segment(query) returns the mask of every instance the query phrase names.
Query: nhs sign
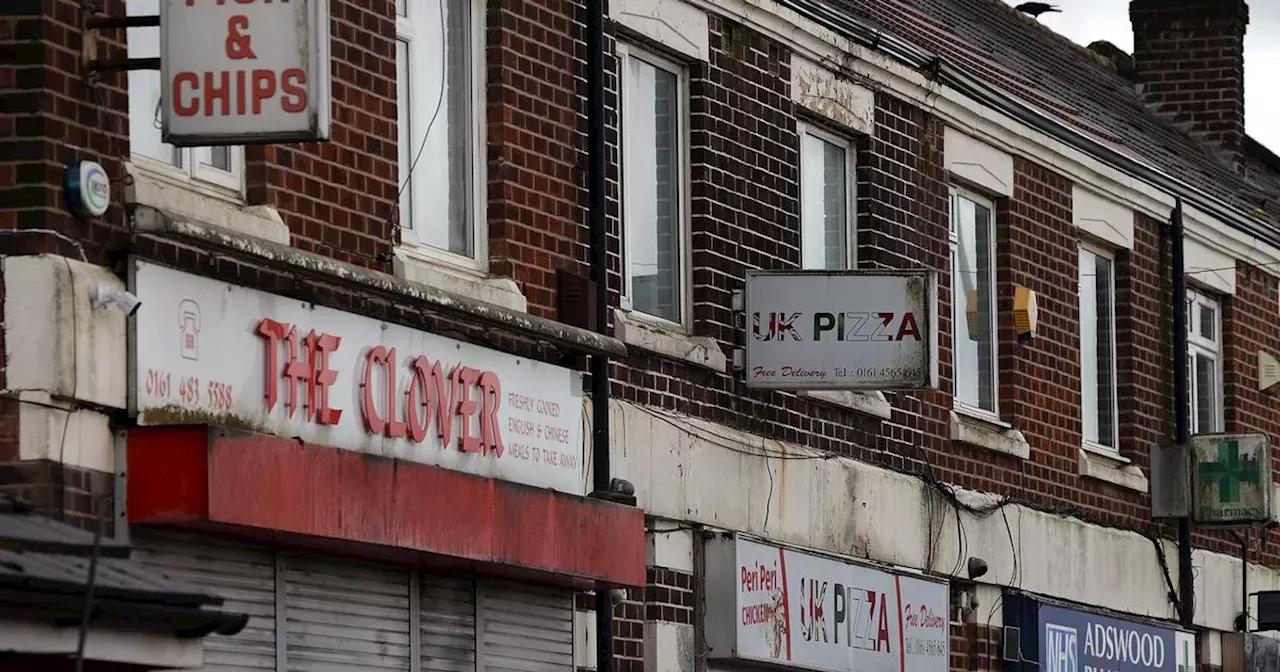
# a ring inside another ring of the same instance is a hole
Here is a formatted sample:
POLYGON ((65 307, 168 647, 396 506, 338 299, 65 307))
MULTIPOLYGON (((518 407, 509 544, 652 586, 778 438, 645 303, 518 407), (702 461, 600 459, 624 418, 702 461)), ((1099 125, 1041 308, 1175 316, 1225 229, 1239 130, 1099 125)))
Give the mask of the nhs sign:
POLYGON ((1018 627, 1016 638, 1005 641, 1006 672, 1196 672, 1197 649, 1194 632, 1185 631, 1174 625, 1140 617, 1051 603, 1032 595, 1011 592, 1003 599, 1005 625, 1018 627))
POLYGON ((1045 659, 1043 665, 1045 672, 1078 672, 1078 634, 1076 628, 1050 623, 1046 623, 1044 627, 1044 643, 1045 659))

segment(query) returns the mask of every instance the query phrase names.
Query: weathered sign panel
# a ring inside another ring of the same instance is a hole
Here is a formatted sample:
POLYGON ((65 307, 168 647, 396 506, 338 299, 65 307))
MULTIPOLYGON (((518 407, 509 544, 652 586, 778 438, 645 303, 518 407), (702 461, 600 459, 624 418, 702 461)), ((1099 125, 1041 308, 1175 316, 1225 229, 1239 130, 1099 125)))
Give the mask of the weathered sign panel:
POLYGON ((1271 499, 1273 490, 1269 438, 1264 434, 1203 434, 1191 437, 1191 450, 1193 515, 1196 522, 1207 525, 1228 526, 1249 526, 1265 524, 1272 520, 1271 499))
POLYGON ((751 388, 793 390, 849 390, 932 389, 937 387, 937 291, 934 271, 751 271, 746 275, 745 308, 747 314, 745 360, 746 384, 751 388))

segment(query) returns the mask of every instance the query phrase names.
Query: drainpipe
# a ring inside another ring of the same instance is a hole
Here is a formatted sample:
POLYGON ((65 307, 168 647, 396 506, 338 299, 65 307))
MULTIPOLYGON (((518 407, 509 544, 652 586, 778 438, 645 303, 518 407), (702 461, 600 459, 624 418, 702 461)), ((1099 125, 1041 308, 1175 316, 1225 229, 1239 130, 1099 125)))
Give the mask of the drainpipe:
MULTIPOLYGON (((601 333, 607 333, 609 321, 607 258, 606 165, 604 49, 604 0, 587 0, 586 32, 588 107, 588 170, 590 253, 590 274, 595 289, 595 327, 601 333)), ((591 355, 592 439, 593 486, 595 491, 609 491, 611 483, 609 432, 609 359, 604 354, 591 355)), ((613 672, 613 609, 612 591, 598 588, 595 595, 597 642, 597 671, 613 672)))
MULTIPOLYGON (((1173 313, 1173 359, 1175 418, 1175 443, 1181 447, 1188 447, 1190 436, 1189 364, 1188 340, 1187 293, 1185 270, 1184 239, 1185 235, 1181 196, 1175 198, 1175 205, 1170 222, 1171 254, 1171 278, 1173 313)), ((1189 510, 1188 515, 1178 519, 1178 535, 1179 599, 1181 623, 1187 629, 1193 629, 1195 609, 1194 580, 1192 566, 1192 524, 1189 510)))

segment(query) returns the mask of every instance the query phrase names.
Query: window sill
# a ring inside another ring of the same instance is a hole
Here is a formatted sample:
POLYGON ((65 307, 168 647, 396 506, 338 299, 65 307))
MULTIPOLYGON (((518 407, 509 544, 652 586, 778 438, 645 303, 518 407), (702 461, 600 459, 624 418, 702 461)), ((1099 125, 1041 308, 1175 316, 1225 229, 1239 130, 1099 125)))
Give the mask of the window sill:
MULTIPOLYGON (((235 198, 212 189, 167 178, 132 163, 126 163, 126 169, 133 182, 127 187, 125 198, 127 204, 147 206, 174 218, 201 222, 245 235, 285 245, 290 245, 291 233, 275 208, 264 205, 246 207, 235 198)), ((141 229, 149 228, 145 215, 136 212, 135 226, 141 229)))
POLYGON ((515 281, 509 278, 488 276, 477 270, 450 265, 424 252, 409 246, 400 246, 395 249, 393 264, 393 273, 396 277, 437 288, 520 312, 527 312, 527 301, 515 281))
POLYGON ((1130 460, 1112 451, 1086 443, 1081 446, 1080 453, 1079 472, 1081 476, 1103 481, 1142 493, 1148 493, 1148 479, 1136 465, 1132 465, 1130 460))
POLYGON ((951 436, 952 440, 1026 460, 1030 458, 1030 446, 1023 434, 1007 423, 988 417, 984 414, 980 415, 964 408, 954 408, 951 414, 951 436))
POLYGON ((673 359, 687 362, 720 373, 726 372, 728 364, 727 358, 716 341, 708 337, 698 337, 678 332, 670 328, 647 321, 634 314, 614 309, 614 336, 627 345, 673 359))
POLYGON ((886 420, 890 419, 892 415, 892 406, 880 391, 837 391, 816 390, 812 391, 798 391, 797 396, 801 398, 807 398, 818 402, 849 409, 862 414, 886 420))

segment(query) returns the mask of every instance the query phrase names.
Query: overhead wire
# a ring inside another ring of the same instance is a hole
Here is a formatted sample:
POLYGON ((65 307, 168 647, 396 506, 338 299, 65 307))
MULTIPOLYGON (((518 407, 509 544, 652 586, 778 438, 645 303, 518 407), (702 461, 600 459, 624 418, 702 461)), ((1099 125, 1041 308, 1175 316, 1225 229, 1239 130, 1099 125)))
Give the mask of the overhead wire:
POLYGON ((440 85, 435 105, 417 149, 400 186, 387 221, 394 231, 401 229, 400 218, 403 214, 400 205, 405 191, 410 187, 415 169, 424 152, 430 138, 432 130, 443 107, 448 75, 448 36, 446 32, 445 3, 439 3, 437 12, 440 42, 440 85))

